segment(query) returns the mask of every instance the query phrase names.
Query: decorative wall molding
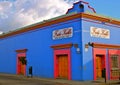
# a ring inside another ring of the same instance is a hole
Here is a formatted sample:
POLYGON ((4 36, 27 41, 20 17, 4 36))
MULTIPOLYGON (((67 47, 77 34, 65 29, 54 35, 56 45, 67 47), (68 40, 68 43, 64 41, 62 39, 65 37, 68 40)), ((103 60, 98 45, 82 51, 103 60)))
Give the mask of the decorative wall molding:
POLYGON ((28 49, 20 49, 15 51, 18 53, 28 52, 27 51, 28 49))
POLYGON ((120 49, 120 45, 107 44, 99 43, 92 43, 92 46, 96 48, 103 48, 116 49, 120 49))
POLYGON ((70 48, 74 45, 71 43, 67 44, 60 44, 51 46, 51 48, 56 49, 61 49, 66 48, 70 48))

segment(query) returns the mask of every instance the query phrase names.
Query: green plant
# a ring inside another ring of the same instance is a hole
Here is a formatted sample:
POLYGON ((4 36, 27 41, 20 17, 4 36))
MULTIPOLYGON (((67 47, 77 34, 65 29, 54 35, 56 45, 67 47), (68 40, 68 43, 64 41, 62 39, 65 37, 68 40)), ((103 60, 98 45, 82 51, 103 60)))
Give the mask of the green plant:
POLYGON ((19 59, 22 64, 25 65, 27 64, 26 57, 20 57, 19 59))

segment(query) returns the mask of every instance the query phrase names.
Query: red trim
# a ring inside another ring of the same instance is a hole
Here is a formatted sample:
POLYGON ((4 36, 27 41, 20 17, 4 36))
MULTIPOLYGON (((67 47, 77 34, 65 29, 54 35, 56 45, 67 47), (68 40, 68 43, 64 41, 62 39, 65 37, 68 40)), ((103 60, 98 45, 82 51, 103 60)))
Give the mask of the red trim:
MULTIPOLYGON (((19 74, 20 70, 20 65, 19 58, 22 57, 26 57, 26 53, 18 53, 17 56, 17 74, 19 74)), ((24 75, 26 75, 26 65, 24 65, 24 75)))
POLYGON ((88 9, 89 8, 95 13, 96 13, 95 9, 92 7, 88 5, 88 9))
POLYGON ((104 49, 93 48, 93 62, 94 68, 93 66, 94 72, 94 80, 96 80, 97 79, 96 74, 96 54, 98 54, 102 55, 100 54, 104 55, 105 62, 106 74, 106 78, 108 78, 108 72, 106 66, 107 68, 106 64, 107 66, 106 62, 107 64, 106 59, 106 50, 104 49))
POLYGON ((82 3, 88 5, 89 10, 90 9, 95 13, 96 13, 95 9, 88 4, 90 3, 83 1, 79 1, 75 3, 74 3, 72 7, 73 8, 68 9, 68 12, 67 10, 66 15, 69 11, 69 10, 73 9, 74 5, 80 3, 82 3))
POLYGON ((79 1, 85 4, 89 4, 90 3, 83 1, 79 1))
POLYGON ((77 4, 81 2, 83 2, 85 4, 90 4, 87 2, 81 1, 77 1, 79 2, 74 3, 72 7, 67 10, 66 14, 68 14, 69 10, 73 9, 75 4, 77 4))
POLYGON ((81 2, 88 5, 89 10, 90 9, 95 13, 96 13, 95 9, 88 4, 90 3, 83 1, 79 1, 81 2))
POLYGON ((68 55, 68 66, 69 64, 68 69, 68 80, 71 80, 71 61, 70 63, 71 59, 71 55, 69 54, 71 54, 70 49, 65 49, 61 50, 54 50, 54 78, 57 78, 58 76, 58 66, 57 62, 58 64, 57 59, 57 55, 66 54, 68 55))

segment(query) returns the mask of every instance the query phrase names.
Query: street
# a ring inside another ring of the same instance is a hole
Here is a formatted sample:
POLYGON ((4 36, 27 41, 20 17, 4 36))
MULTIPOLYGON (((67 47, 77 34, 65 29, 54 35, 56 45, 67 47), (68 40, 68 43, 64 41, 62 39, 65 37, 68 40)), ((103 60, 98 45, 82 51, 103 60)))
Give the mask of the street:
POLYGON ((26 78, 25 76, 25 78, 22 76, 14 76, 4 75, 0 75, 0 85, 69 85, 67 84, 60 83, 45 81, 31 78, 26 78))
POLYGON ((19 75, 5 74, 1 74, 0 72, 0 85, 120 85, 119 79, 118 81, 108 81, 108 79, 106 84, 104 81, 105 80, 90 81, 74 81, 70 80, 69 82, 69 80, 59 79, 52 79, 42 78, 34 77, 32 78, 24 76, 19 75))

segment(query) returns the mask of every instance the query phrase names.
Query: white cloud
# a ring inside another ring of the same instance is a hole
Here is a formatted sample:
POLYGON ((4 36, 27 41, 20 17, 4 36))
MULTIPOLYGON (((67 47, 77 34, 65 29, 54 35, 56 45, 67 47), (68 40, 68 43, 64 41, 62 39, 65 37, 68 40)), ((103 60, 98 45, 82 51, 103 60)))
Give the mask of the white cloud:
POLYGON ((70 9, 71 4, 68 2, 73 1, 75 0, 16 0, 12 2, 10 0, 8 1, 0 2, 0 31, 4 31, 5 32, 10 31, 15 29, 20 28, 27 25, 38 22, 39 21, 45 20, 50 18, 55 17, 60 15, 65 14, 68 9, 69 7, 70 9))

